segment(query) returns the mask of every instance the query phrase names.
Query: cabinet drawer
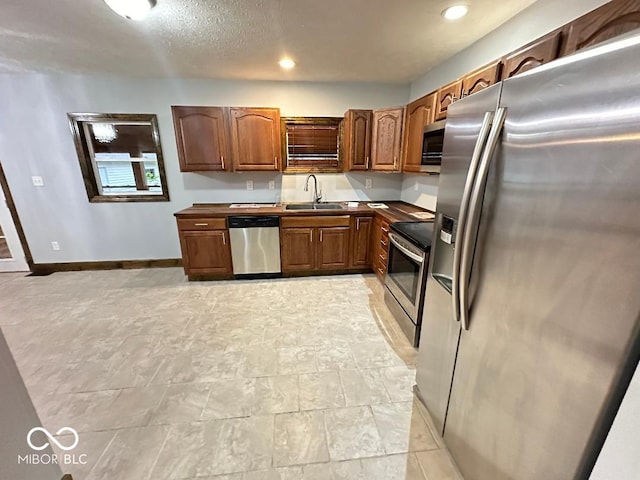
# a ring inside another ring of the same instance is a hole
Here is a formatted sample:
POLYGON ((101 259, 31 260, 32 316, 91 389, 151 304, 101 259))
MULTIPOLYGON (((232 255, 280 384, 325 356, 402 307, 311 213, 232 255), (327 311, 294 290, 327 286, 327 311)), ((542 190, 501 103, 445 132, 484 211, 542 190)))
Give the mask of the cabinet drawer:
POLYGON ((221 230, 226 229, 226 218, 190 218, 188 219, 178 219, 178 226, 179 230, 183 231, 216 230, 221 230))
POLYGON ((350 215, 332 216, 319 216, 282 217, 281 222, 281 227, 286 228, 322 227, 327 227, 350 226, 350 215))

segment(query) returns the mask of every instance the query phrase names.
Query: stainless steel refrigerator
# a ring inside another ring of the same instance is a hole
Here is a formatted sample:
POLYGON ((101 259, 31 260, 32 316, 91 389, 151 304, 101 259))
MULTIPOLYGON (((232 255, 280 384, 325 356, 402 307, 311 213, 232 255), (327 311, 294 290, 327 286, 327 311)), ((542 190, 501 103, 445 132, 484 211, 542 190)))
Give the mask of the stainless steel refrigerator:
POLYGON ((418 390, 466 480, 560 480, 587 479, 640 356, 640 68, 640 35, 575 54, 509 80, 453 104, 449 109, 417 369, 418 390))

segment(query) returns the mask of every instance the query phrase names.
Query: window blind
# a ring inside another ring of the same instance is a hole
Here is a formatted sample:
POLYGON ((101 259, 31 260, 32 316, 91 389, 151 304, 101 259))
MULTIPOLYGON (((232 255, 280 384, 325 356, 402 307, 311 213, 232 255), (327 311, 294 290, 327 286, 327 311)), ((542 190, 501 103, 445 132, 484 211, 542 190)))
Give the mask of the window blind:
POLYGON ((334 167, 338 167, 338 138, 339 130, 337 125, 287 125, 286 130, 288 157, 288 164, 292 166, 313 166, 334 167))

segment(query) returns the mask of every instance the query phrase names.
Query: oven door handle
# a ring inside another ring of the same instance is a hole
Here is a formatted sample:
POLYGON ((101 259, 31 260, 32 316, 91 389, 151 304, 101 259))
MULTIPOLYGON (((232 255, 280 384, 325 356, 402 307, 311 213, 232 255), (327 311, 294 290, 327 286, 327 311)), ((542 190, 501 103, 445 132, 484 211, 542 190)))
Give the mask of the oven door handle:
POLYGON ((400 244, 398 242, 394 237, 394 235, 390 233, 389 238, 392 244, 399 250, 408 257, 414 261, 421 265, 424 261, 424 257, 416 254, 400 244))

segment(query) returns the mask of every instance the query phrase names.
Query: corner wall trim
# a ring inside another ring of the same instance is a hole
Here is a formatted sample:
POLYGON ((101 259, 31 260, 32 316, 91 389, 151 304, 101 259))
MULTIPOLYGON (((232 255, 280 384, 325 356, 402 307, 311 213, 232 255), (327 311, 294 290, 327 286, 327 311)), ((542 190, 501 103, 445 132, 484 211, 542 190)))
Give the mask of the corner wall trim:
POLYGON ((58 263, 37 263, 33 265, 32 271, 34 275, 47 275, 56 272, 83 271, 98 270, 131 269, 156 268, 182 267, 182 259, 177 258, 175 259, 137 260, 107 261, 76 262, 58 263))

